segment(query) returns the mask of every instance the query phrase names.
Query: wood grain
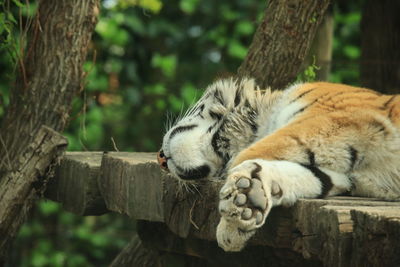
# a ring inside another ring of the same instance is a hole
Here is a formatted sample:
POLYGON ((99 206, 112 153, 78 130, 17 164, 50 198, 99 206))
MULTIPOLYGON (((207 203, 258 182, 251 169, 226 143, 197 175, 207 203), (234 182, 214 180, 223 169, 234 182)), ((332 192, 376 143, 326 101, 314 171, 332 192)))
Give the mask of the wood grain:
MULTIPOLYGON (((400 202, 389 202, 376 199, 345 196, 322 199, 301 199, 292 207, 277 207, 272 210, 266 223, 250 241, 246 250, 237 254, 247 260, 250 254, 253 263, 261 264, 266 261, 262 254, 258 256, 249 251, 257 250, 280 255, 282 262, 290 258, 292 263, 298 266, 312 266, 318 262, 327 266, 370 266, 388 266, 398 260, 397 252, 399 248, 397 241, 400 236, 400 202), (382 262, 381 255, 388 255, 389 258, 382 262), (378 261, 386 264, 388 265, 376 265, 378 261)), ((217 210, 219 189, 224 181, 206 181, 188 189, 179 184, 177 180, 161 170, 156 162, 155 153, 136 153, 110 152, 103 154, 98 179, 99 192, 110 211, 121 213, 140 221, 144 226, 139 234, 144 242, 152 244, 159 249, 175 253, 181 253, 227 264, 226 254, 216 246, 215 233, 219 218, 217 210), (205 250, 204 245, 213 248, 205 250)), ((70 162, 62 160, 59 168, 63 168, 63 164, 68 164, 70 168, 79 167, 92 156, 89 151, 84 158, 81 154, 66 153, 70 162)), ((242 266, 243 262, 237 259, 231 262, 232 266, 242 266)), ((99 153, 92 153, 94 159, 100 164, 99 153)), ((56 190, 75 191, 64 187, 56 190)), ((74 187, 75 182, 62 184, 74 187)), ((81 181, 73 179, 79 186, 81 181)))

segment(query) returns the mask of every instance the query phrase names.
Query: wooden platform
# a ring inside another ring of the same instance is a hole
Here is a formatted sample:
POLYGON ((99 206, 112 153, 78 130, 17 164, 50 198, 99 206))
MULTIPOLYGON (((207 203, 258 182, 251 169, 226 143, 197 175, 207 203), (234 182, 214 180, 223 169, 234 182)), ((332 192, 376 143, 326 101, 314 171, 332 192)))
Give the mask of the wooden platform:
POLYGON ((353 197, 337 197, 326 199, 301 199, 291 208, 276 207, 271 211, 266 224, 250 242, 245 251, 238 253, 225 253, 215 243, 215 231, 219 218, 217 210, 218 193, 223 181, 207 181, 201 184, 185 186, 163 172, 156 163, 156 153, 94 152, 70 152, 62 159, 46 193, 48 198, 61 202, 66 210, 82 215, 98 215, 111 211, 125 214, 139 221, 139 235, 144 243, 161 250, 204 258, 213 266, 228 263, 232 266, 254 266, 253 264, 276 266, 340 266, 400 266, 400 203, 353 197))

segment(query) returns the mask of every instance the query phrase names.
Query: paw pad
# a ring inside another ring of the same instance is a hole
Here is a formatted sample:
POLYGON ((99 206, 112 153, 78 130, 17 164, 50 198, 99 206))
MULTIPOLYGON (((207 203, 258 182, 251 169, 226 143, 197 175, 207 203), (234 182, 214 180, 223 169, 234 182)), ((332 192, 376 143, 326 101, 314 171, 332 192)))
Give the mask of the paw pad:
POLYGON ((244 220, 250 220, 251 218, 255 218, 256 224, 260 224, 263 220, 263 216, 262 211, 266 210, 267 204, 267 199, 263 188, 262 183, 259 179, 255 178, 251 179, 251 180, 245 177, 241 177, 236 183, 238 193, 233 201, 236 206, 244 208, 241 214, 241 218, 244 220))
POLYGON ((241 215, 242 219, 247 220, 249 220, 252 216, 252 210, 249 208, 245 208, 242 213, 241 215))
POLYGON ((251 189, 248 193, 248 197, 250 201, 254 206, 255 207, 264 210, 266 207, 266 199, 264 191, 262 185, 261 181, 257 179, 252 179, 252 184, 251 189))
POLYGON ((246 178, 240 178, 237 182, 236 184, 238 188, 240 188, 244 189, 250 187, 250 180, 246 178))
POLYGON ((255 233, 256 229, 260 228, 263 224, 272 204, 271 192, 271 188, 269 188, 269 182, 266 171, 262 171, 262 162, 254 160, 250 160, 244 162, 232 169, 226 180, 225 184, 221 189, 220 194, 219 211, 222 216, 217 228, 217 239, 220 246, 227 251, 239 251, 250 237, 255 233), (264 188, 263 184, 264 180, 268 188, 264 188))
POLYGON ((262 222, 263 218, 263 216, 261 212, 259 211, 254 212, 256 213, 256 217, 255 215, 256 219, 256 224, 260 224, 262 222))
POLYGON ((234 201, 234 203, 238 206, 242 206, 246 203, 247 199, 246 195, 245 194, 241 194, 241 193, 237 195, 234 201))
POLYGON ((227 182, 221 190, 220 197, 220 209, 221 215, 230 217, 230 220, 236 221, 247 231, 252 230, 251 227, 259 227, 263 222, 265 212, 267 208, 267 197, 264 190, 263 185, 258 174, 261 170, 261 166, 254 164, 256 165, 254 169, 250 169, 247 176, 242 174, 238 177, 234 173, 227 178, 227 182), (233 210, 238 211, 233 218, 232 213, 233 210))

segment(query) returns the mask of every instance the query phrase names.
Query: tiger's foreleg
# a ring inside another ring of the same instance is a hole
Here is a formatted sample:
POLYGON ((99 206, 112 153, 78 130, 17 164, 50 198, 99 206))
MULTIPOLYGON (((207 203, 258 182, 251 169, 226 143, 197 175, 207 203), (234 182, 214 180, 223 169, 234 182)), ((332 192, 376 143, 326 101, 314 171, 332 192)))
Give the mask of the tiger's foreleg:
MULTIPOLYGON (((248 239, 255 233, 256 229, 262 226, 265 222, 267 216, 273 206, 282 205, 292 205, 299 198, 314 198, 323 196, 326 193, 320 179, 316 177, 312 170, 299 164, 287 161, 270 161, 259 159, 245 161, 234 168, 228 174, 227 180, 220 192, 220 197, 219 210, 222 217, 217 229, 217 239, 220 246, 227 251, 240 251, 248 239)), ((343 189, 344 191, 350 187, 350 183, 346 175, 323 169, 319 172, 329 175, 331 181, 338 187, 343 189)))
POLYGON ((362 151, 364 149, 358 140, 363 138, 363 131, 347 121, 343 124, 346 129, 331 121, 328 127, 321 127, 322 124, 310 125, 299 124, 294 127, 288 127, 264 138, 238 154, 234 160, 228 173, 226 182, 220 192, 219 210, 222 217, 217 228, 217 239, 220 246, 227 251, 240 251, 245 243, 265 221, 268 214, 273 206, 282 205, 292 205, 300 198, 322 198, 329 195, 336 195, 350 190, 351 186, 349 175, 355 166, 359 164, 362 151), (312 133, 307 129, 315 129, 312 133))

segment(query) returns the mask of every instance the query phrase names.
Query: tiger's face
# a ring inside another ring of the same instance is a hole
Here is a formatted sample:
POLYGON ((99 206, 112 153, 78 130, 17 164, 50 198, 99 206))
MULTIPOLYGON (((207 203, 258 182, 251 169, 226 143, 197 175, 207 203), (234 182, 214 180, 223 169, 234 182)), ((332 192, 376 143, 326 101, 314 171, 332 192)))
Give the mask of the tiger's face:
POLYGON ((161 167, 180 179, 187 180, 195 180, 222 176, 229 161, 237 152, 245 147, 254 139, 258 126, 256 120, 257 102, 255 96, 255 86, 253 80, 244 80, 238 81, 230 79, 216 82, 208 87, 198 102, 186 112, 183 118, 174 124, 165 134, 160 152, 158 154, 158 161, 161 167))
POLYGON ((212 145, 212 140, 217 127, 214 120, 207 114, 201 112, 203 106, 202 105, 196 113, 182 119, 167 132, 163 139, 163 144, 159 154, 159 161, 163 157, 162 167, 183 180, 195 180, 215 176, 222 167, 223 161, 216 150, 212 145))

